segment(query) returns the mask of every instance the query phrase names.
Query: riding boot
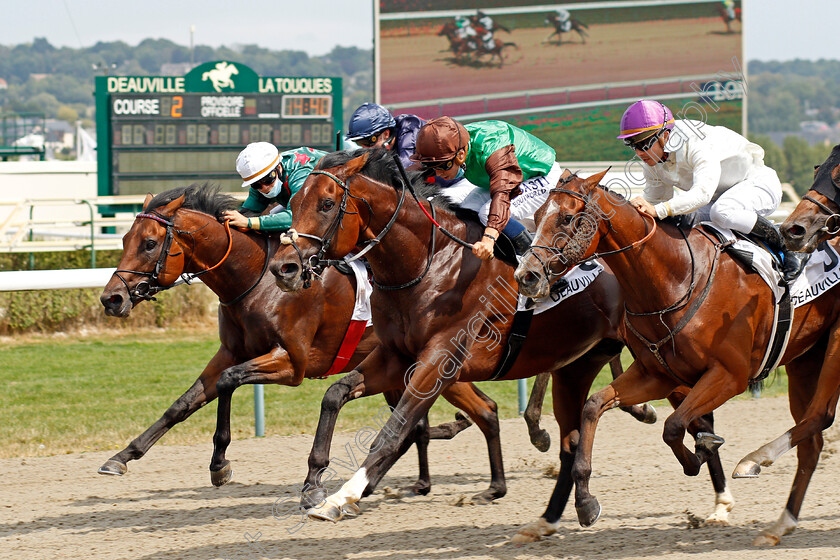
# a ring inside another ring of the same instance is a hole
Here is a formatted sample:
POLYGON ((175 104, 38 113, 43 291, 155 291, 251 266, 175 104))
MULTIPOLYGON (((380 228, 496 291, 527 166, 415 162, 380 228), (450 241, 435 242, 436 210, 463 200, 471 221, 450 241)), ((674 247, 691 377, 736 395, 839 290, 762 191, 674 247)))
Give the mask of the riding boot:
POLYGON ((523 229, 520 233, 512 237, 511 240, 515 253, 518 257, 522 257, 530 248, 531 244, 533 241, 533 236, 527 229, 523 229))
POLYGON ((787 249, 778 229, 774 224, 762 216, 758 216, 755 224, 750 232, 751 235, 764 241, 769 245, 771 249, 782 254, 783 261, 782 270, 782 283, 789 285, 796 279, 803 269, 808 259, 808 255, 796 253, 787 249))

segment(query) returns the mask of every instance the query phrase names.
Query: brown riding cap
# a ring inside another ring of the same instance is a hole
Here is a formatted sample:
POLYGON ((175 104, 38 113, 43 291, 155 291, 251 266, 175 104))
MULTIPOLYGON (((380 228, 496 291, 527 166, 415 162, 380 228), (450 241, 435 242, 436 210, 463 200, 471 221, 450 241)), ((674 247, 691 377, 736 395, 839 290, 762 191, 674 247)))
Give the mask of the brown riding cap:
POLYGON ((416 141, 415 153, 409 158, 413 161, 431 163, 451 160, 455 157, 459 149, 465 148, 469 141, 469 134, 464 126, 450 117, 445 116, 430 120, 420 129, 416 141))

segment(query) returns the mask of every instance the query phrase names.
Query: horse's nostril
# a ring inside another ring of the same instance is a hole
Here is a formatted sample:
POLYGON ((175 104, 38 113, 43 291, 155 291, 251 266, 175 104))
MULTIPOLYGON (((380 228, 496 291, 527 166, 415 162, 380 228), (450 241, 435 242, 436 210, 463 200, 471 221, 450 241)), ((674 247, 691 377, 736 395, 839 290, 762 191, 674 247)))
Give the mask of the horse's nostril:
POLYGON ((296 263, 284 263, 280 268, 280 273, 284 275, 292 275, 296 274, 299 268, 296 263))
POLYGON ((793 238, 802 237, 805 233, 805 228, 799 225, 792 225, 784 230, 783 233, 788 236, 793 238))

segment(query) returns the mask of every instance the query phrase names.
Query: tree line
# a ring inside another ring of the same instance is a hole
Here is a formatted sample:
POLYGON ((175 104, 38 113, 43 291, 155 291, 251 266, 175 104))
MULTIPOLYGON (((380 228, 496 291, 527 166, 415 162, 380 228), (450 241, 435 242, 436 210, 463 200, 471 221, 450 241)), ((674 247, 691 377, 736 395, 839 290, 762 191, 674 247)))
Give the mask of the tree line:
POLYGON ((372 54, 370 50, 338 46, 324 56, 310 56, 305 52, 288 50, 276 51, 253 45, 214 48, 207 46, 196 46, 191 54, 189 48, 165 39, 147 39, 133 47, 121 41, 99 43, 87 48, 54 47, 46 38, 37 38, 31 43, 9 46, 0 45, 0 78, 7 80, 8 88, 0 91, 0 113, 37 112, 72 122, 79 118, 86 119, 91 127, 94 118, 94 76, 106 73, 124 75, 159 75, 164 63, 199 63, 217 60, 226 60, 245 64, 261 75, 299 77, 317 75, 343 77, 345 112, 372 98, 372 54))

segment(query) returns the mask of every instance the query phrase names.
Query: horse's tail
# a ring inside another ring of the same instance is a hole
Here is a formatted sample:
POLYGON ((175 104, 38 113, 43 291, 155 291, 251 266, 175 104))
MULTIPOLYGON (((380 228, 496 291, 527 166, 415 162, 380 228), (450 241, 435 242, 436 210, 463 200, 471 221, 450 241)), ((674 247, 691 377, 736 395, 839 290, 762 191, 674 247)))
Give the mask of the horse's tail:
POLYGON ((582 28, 587 29, 589 28, 588 25, 581 21, 576 19, 572 18, 572 22, 578 26, 582 28))
POLYGON ((495 28, 502 31, 509 33, 512 31, 508 28, 504 26, 498 25, 496 25, 495 28))
POLYGON ((513 47, 517 49, 518 50, 519 48, 517 44, 512 42, 506 42, 502 44, 502 48, 507 47, 513 47))

